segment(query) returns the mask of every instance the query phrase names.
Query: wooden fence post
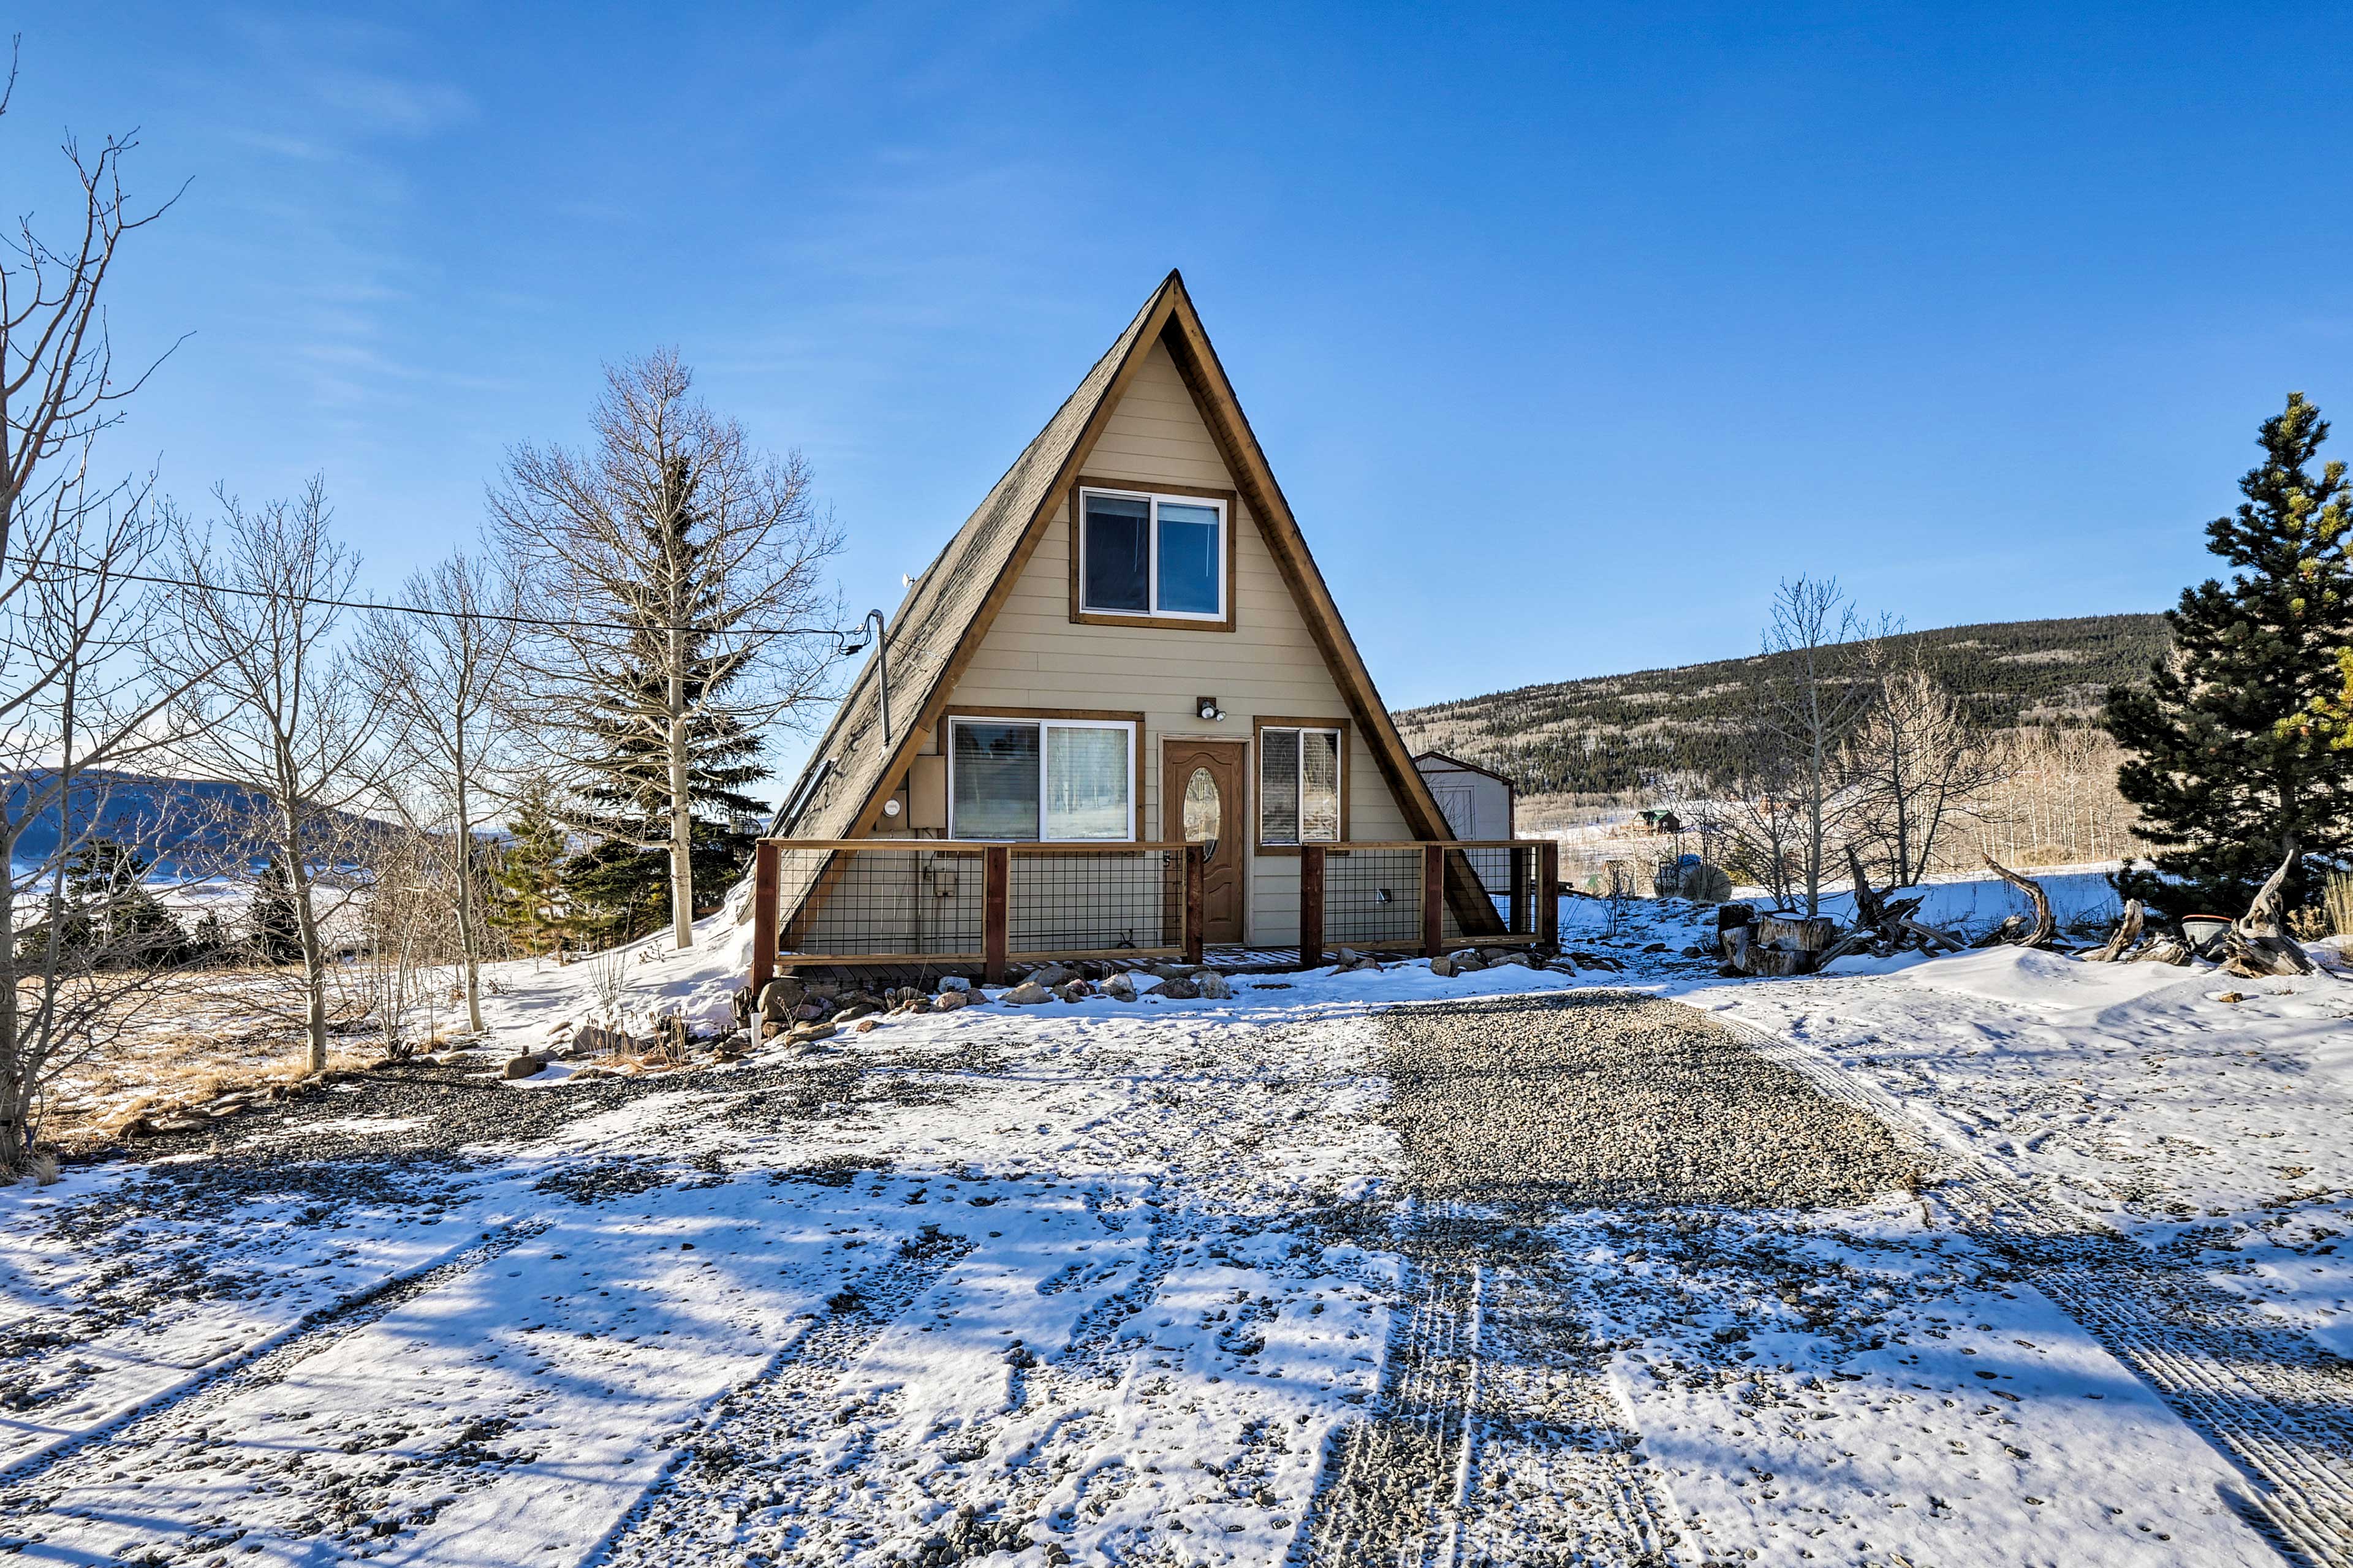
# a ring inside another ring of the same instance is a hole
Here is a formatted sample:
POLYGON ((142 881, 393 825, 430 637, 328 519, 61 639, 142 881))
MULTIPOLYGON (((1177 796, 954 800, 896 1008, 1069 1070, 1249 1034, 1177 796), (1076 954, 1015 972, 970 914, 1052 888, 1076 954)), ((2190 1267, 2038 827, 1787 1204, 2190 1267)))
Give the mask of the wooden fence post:
POLYGON ((755 1006, 761 991, 775 972, 778 943, 777 938, 780 849, 775 842, 762 839, 755 846, 754 888, 754 928, 750 987, 755 1006))
POLYGON ((1299 928, 1302 969, 1320 968, 1323 963, 1325 865, 1325 848, 1320 844, 1303 845, 1301 854, 1299 928))
POLYGON ((1008 976, 1008 926, 1009 847, 994 844, 984 848, 984 982, 989 984, 1003 985, 1008 976))
POLYGON ((1434 959, 1443 952, 1442 912, 1444 898, 1445 847, 1438 842, 1424 845, 1421 896, 1422 933, 1424 956, 1434 959))
POLYGON ((1188 842, 1185 848, 1184 942, 1185 960, 1188 964, 1200 965, 1204 960, 1203 909, 1204 905, 1205 845, 1188 842))
POLYGON ((1536 931, 1538 943, 1548 948, 1557 948, 1559 944, 1559 918, 1558 842, 1546 839, 1538 847, 1536 931))

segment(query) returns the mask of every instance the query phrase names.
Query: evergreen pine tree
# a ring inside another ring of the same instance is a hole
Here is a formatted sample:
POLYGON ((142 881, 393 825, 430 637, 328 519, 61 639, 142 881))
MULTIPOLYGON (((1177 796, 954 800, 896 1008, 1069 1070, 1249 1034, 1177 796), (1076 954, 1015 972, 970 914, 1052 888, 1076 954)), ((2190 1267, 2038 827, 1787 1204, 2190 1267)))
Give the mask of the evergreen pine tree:
POLYGON ((519 951, 540 955, 558 950, 575 924, 569 914, 563 868, 567 846, 566 834, 553 814, 544 791, 526 792, 507 826, 511 838, 497 854, 485 910, 490 925, 507 933, 519 951))
POLYGON ((2336 683, 2337 650, 2353 642, 2353 564, 2347 558, 2353 502, 2340 461, 2312 469, 2329 426, 2298 392, 2261 430, 2264 460, 2242 479, 2242 505, 2208 525, 2209 549, 2236 569, 2228 582, 2211 580, 2187 591, 2168 616, 2176 644, 2170 658, 2157 661, 2148 689, 2116 688, 2110 692, 2105 725, 2131 756, 2119 770, 2119 789, 2142 813, 2141 835, 2161 848, 2154 862, 2164 878, 2129 870, 2117 879, 2119 891, 2179 913, 2192 906, 2226 915, 2239 912, 2294 841, 2303 857, 2284 889, 2290 908, 2301 907, 2316 890, 2319 862, 2339 858, 2353 843, 2353 767, 2310 716, 2336 683))
POLYGON ((294 906, 291 880, 284 865, 274 855, 266 861, 257 879, 248 910, 248 942, 255 958, 265 963, 288 963, 301 958, 301 951, 297 912, 294 906))
MULTIPOLYGON (((667 918, 670 867, 666 847, 668 833, 669 775, 665 748, 645 730, 641 715, 661 692, 661 655, 673 612, 665 596, 649 588, 628 643, 628 659, 611 679, 632 698, 602 703, 593 723, 604 752, 589 763, 597 779, 582 792, 578 825, 603 842, 564 863, 563 884, 588 926, 609 937, 629 937, 654 929, 667 918)), ((691 869, 697 908, 716 900, 746 865, 754 836, 737 827, 738 821, 765 814, 765 804, 741 792, 772 773, 758 758, 760 740, 732 715, 704 710, 689 721, 688 794, 695 810, 691 869)), ((665 466, 665 496, 643 511, 638 525, 659 538, 681 584, 708 584, 717 565, 708 560, 695 476, 682 460, 665 466)), ((706 657, 712 631, 725 629, 717 592, 706 586, 687 606, 681 621, 702 629, 688 632, 686 700, 691 709, 703 709, 746 672, 751 650, 706 657)))
MULTIPOLYGON (((116 840, 98 836, 79 844, 66 861, 63 894, 53 897, 58 950, 76 962, 119 968, 169 964, 184 961, 188 952, 187 935, 144 881, 150 862, 116 840)), ((20 935, 18 948, 22 961, 37 961, 50 939, 50 922, 45 920, 29 925, 20 935)))

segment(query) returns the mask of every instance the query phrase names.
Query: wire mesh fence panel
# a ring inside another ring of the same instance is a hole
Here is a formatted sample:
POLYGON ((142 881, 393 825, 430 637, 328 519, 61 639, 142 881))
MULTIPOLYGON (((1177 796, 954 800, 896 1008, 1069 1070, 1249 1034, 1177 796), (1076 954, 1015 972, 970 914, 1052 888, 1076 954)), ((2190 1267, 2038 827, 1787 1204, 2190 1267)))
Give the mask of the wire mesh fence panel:
POLYGON ((1325 853, 1323 942, 1328 947, 1418 948, 1422 942, 1422 884, 1424 858, 1420 847, 1360 849, 1335 847, 1325 853))
POLYGON ((1008 870, 1008 951, 1013 956, 1136 950, 1174 952, 1183 945, 1184 858, 1181 847, 1158 847, 1113 851, 1014 848, 1008 870))
POLYGON ((977 960, 982 951, 984 910, 982 858, 978 848, 867 847, 785 848, 778 850, 778 879, 788 917, 778 937, 782 952, 816 955, 909 955, 977 960))
POLYGON ((1446 850, 1448 897, 1440 902, 1441 938, 1449 943, 1474 940, 1532 941, 1537 933, 1538 910, 1535 895, 1538 879, 1540 846, 1532 844, 1474 844, 1446 850), (1478 922, 1481 929, 1467 930, 1459 899, 1477 896, 1470 891, 1475 887, 1495 912, 1495 923, 1478 922))

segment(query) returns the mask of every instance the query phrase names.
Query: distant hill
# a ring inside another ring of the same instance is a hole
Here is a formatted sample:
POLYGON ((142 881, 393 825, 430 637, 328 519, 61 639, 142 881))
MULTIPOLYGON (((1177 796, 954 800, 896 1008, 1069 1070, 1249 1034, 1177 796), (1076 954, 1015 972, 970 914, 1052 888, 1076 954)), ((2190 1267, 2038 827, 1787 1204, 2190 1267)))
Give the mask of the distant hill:
MULTIPOLYGON (((250 853, 253 824, 268 818, 268 799, 234 784, 93 770, 79 775, 69 805, 77 828, 122 843, 153 862, 152 875, 167 878, 201 877, 250 853)), ((54 806, 33 820, 17 842, 17 866, 37 864, 56 851, 62 828, 54 806)), ((12 818, 23 812, 31 786, 47 775, 0 773, 0 796, 12 818)), ((380 829, 352 813, 334 813, 346 835, 357 842, 380 829)))
MULTIPOLYGON (((1719 783, 1737 767, 1741 721, 1754 709, 1756 685, 1774 668, 1765 657, 1754 656, 1678 668, 1544 684, 1398 712, 1394 717, 1413 751, 1440 750, 1514 778, 1523 794, 1611 794, 1641 788, 1646 776, 1680 773, 1719 783)), ((2169 628, 2158 614, 2122 615, 1988 624, 1906 633, 1889 641, 1903 654, 1920 648, 1947 685, 1994 726, 2079 721, 2096 712, 2110 685, 2145 681, 2152 661, 2169 646, 2169 628)))

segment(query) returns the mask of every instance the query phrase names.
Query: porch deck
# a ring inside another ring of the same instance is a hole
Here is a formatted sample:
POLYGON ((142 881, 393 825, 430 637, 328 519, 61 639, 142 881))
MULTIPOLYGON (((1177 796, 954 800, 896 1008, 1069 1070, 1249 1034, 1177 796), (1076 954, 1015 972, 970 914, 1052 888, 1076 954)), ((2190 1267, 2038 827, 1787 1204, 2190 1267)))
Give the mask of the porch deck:
POLYGON ((1295 944, 1264 942, 1211 947, 1203 940, 1203 848, 1184 843, 1004 843, 873 838, 837 840, 764 839, 755 852, 752 984, 755 990, 778 970, 854 976, 871 985, 911 984, 953 973, 999 984, 1013 969, 1062 961, 1130 964, 1179 962, 1241 973, 1317 968, 1335 949, 1430 954, 1478 945, 1548 945, 1556 940, 1556 901, 1548 895, 1557 882, 1557 847, 1549 840, 1353 842, 1300 847, 1295 944))

